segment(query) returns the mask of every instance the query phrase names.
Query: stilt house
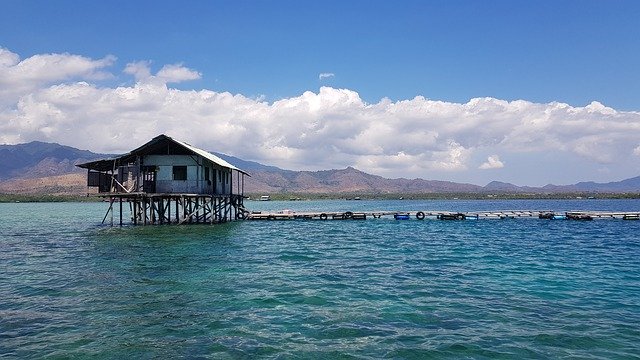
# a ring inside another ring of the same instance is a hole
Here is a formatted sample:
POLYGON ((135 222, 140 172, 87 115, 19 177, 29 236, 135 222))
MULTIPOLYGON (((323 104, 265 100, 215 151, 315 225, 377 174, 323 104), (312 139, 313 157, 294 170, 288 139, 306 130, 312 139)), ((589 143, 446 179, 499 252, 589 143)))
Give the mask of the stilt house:
POLYGON ((129 202, 132 213, 132 219, 135 224, 183 222, 221 222, 235 218, 243 218, 246 212, 242 205, 244 194, 244 178, 248 173, 230 164, 226 161, 208 152, 163 134, 156 137, 145 144, 123 155, 114 158, 98 160, 77 165, 88 170, 87 185, 98 189, 98 194, 111 199, 111 204, 104 221, 110 212, 113 218, 113 204, 119 200, 120 204, 120 221, 122 224, 122 202, 129 202), (175 202, 174 212, 170 210, 172 201, 175 202), (170 218, 175 211, 175 217, 170 218))

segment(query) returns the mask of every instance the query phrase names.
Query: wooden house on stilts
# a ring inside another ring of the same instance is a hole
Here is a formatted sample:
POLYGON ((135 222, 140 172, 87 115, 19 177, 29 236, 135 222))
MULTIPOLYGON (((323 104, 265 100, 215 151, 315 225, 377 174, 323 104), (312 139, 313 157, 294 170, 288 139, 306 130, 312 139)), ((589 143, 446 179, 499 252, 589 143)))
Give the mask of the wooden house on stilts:
POLYGON ((249 174, 208 152, 165 135, 160 135, 129 153, 113 158, 93 161, 77 165, 88 170, 87 185, 98 189, 98 194, 109 200, 109 208, 103 220, 103 224, 110 215, 110 223, 114 225, 114 211, 121 226, 125 218, 123 212, 129 212, 132 223, 136 225, 158 224, 219 223, 237 219, 244 219, 248 212, 243 206, 244 192, 244 177, 249 174))

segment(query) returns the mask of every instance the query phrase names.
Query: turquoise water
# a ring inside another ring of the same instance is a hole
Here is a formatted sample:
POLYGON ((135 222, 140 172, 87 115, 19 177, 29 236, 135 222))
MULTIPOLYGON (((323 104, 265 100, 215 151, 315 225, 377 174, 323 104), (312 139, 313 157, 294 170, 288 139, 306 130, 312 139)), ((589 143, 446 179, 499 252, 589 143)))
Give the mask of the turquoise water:
MULTIPOLYGON (((640 348, 640 221, 600 220, 589 222, 527 219, 462 221, 410 220, 237 222, 216 226, 99 227, 106 204, 0 204, 0 357, 15 358, 319 358, 607 358, 639 358, 640 348)), ((574 201, 395 201, 247 202, 249 208, 261 210, 446 210, 461 211, 507 209, 598 210, 639 211, 639 200, 578 200, 574 201)))

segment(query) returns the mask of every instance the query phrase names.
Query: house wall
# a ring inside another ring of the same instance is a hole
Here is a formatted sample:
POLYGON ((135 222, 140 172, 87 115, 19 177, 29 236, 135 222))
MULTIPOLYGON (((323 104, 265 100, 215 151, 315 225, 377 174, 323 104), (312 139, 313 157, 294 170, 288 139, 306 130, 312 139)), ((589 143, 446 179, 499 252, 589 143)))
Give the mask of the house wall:
MULTIPOLYGON (((212 164, 212 168, 215 175, 216 184, 215 187, 215 194, 231 194, 231 185, 230 181, 231 171, 230 169, 225 168, 212 164)), ((213 180, 213 176, 211 179, 213 180)))
POLYGON ((225 179, 230 170, 216 165, 200 156, 178 155, 148 155, 143 158, 143 166, 156 166, 156 193, 184 193, 207 194, 230 194, 231 184, 225 179), (173 180, 173 166, 187 166, 187 180, 173 180), (209 175, 209 179, 207 182, 205 172, 208 167, 209 175))

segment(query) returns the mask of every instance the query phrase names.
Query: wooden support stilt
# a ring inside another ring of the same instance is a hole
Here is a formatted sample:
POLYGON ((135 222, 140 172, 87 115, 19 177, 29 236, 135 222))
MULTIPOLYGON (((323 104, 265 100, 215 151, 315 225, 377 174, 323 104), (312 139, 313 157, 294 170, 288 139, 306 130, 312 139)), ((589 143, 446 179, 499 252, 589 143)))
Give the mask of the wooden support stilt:
POLYGON ((112 212, 113 207, 113 203, 115 199, 115 198, 112 197, 110 200, 110 204, 108 209, 102 221, 102 223, 103 225, 110 212, 112 212))
POLYGON ((200 221, 199 214, 200 216, 199 205, 199 199, 197 196, 195 199, 195 209, 196 223, 199 223, 200 221))
POLYGON ((110 204, 110 224, 112 227, 114 223, 113 206, 114 201, 115 203, 115 198, 112 197, 110 204))
POLYGON ((212 196, 212 224, 216 222, 217 222, 217 203, 216 198, 213 198, 212 196))
POLYGON ((178 223, 180 219, 179 212, 180 207, 179 204, 180 199, 181 198, 177 197, 175 199, 175 215, 176 223, 178 223))
POLYGON ((190 223, 199 224, 205 223, 210 224, 221 223, 241 218, 237 215, 246 212, 242 204, 242 197, 235 195, 184 194, 176 195, 165 195, 157 194, 149 195, 137 193, 133 194, 124 194, 109 195, 109 207, 102 220, 102 224, 106 224, 108 217, 112 226, 115 222, 122 226, 126 223, 124 213, 125 209, 123 204, 126 200, 129 204, 130 220, 135 225, 178 224, 190 223), (119 210, 118 217, 114 219, 116 210, 119 210), (117 209, 114 208, 117 202, 117 209))

